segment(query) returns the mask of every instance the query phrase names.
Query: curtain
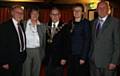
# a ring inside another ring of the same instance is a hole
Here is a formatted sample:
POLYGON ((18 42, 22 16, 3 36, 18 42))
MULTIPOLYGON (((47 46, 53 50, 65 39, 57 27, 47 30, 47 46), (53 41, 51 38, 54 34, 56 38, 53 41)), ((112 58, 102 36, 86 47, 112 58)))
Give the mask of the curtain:
MULTIPOLYGON (((72 17, 72 9, 68 8, 66 9, 65 7, 64 9, 60 9, 61 13, 61 19, 63 22, 67 22, 72 19, 73 15, 72 17)), ((11 18, 11 15, 10 8, 6 8, 2 7, 4 8, 0 8, 0 23, 1 23, 11 18)), ((42 9, 44 8, 38 10, 40 10, 39 16, 40 14, 39 19, 41 22, 45 22, 45 23, 49 21, 49 17, 50 9, 48 8, 42 9)), ((24 13, 24 20, 26 20, 30 18, 30 12, 31 8, 25 8, 24 13)))
POLYGON ((120 19, 120 8, 114 8, 113 11, 113 16, 120 19))
POLYGON ((0 23, 1 23, 7 20, 11 17, 11 13, 10 15, 11 11, 10 13, 10 8, 0 8, 0 23))

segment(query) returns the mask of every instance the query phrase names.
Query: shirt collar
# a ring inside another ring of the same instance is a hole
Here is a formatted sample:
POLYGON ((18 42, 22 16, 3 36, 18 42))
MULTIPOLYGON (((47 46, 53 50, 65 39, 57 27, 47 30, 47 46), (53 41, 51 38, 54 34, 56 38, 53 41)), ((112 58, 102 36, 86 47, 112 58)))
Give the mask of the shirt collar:
POLYGON ((14 24, 15 27, 18 28, 18 24, 17 26, 18 22, 19 21, 16 21, 13 17, 12 20, 14 24))
POLYGON ((54 23, 56 28, 57 26, 58 28, 59 21, 55 22, 56 23, 52 22, 52 28, 54 23))
MULTIPOLYGON (((31 19, 29 19, 28 22, 29 25, 32 25, 31 19)), ((38 20, 36 25, 40 25, 40 22, 38 20)))
POLYGON ((107 19, 108 15, 106 16, 101 18, 100 16, 99 19, 99 20, 103 20, 104 23, 106 19, 107 19))

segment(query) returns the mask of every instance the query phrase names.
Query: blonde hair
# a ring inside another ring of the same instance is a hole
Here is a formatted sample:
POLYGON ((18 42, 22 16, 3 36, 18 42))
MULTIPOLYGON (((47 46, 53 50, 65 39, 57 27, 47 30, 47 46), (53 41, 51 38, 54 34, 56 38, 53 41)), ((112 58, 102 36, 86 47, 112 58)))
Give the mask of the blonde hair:
POLYGON ((111 13, 111 9, 109 1, 102 1, 98 3, 97 7, 98 9, 98 6, 102 3, 104 3, 107 7, 109 11, 108 12, 109 15, 111 13))

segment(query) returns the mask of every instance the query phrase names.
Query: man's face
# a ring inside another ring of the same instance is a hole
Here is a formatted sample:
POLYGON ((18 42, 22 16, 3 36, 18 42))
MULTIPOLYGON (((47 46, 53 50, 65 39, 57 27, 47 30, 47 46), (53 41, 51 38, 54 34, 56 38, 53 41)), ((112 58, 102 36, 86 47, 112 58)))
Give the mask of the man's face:
POLYGON ((24 12, 22 8, 14 8, 12 11, 12 17, 19 22, 23 19, 24 15, 24 12))
POLYGON ((80 7, 74 7, 73 10, 73 14, 75 18, 81 18, 83 13, 82 10, 82 8, 80 7))
POLYGON ((52 10, 50 16, 50 17, 52 21, 52 22, 56 22, 60 20, 61 16, 59 11, 56 9, 54 10, 52 10))
POLYGON ((102 17, 106 17, 104 16, 108 15, 109 9, 107 4, 105 3, 100 3, 99 5, 98 3, 97 11, 99 16, 102 17))
POLYGON ((34 10, 31 12, 31 20, 38 20, 39 14, 39 12, 34 10))

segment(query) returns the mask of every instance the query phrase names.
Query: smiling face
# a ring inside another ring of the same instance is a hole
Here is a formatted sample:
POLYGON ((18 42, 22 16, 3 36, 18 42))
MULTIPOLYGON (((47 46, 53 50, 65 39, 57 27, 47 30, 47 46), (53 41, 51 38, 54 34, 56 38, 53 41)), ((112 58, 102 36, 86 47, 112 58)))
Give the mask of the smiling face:
POLYGON ((52 9, 50 15, 51 20, 54 22, 56 22, 60 20, 61 16, 61 15, 58 9, 52 9))
POLYGON ((31 20, 36 21, 38 20, 39 15, 39 11, 36 10, 32 10, 30 16, 31 14, 31 20))
POLYGON ((83 14, 82 9, 81 7, 77 6, 78 7, 74 7, 73 10, 73 14, 75 18, 81 18, 83 14))
POLYGON ((17 21, 19 22, 23 19, 24 15, 24 12, 22 8, 21 7, 17 7, 13 9, 12 9, 11 13, 13 18, 17 21))
POLYGON ((109 14, 109 8, 108 4, 104 2, 100 2, 99 4, 98 2, 97 10, 98 14, 100 17, 104 17, 109 14))

